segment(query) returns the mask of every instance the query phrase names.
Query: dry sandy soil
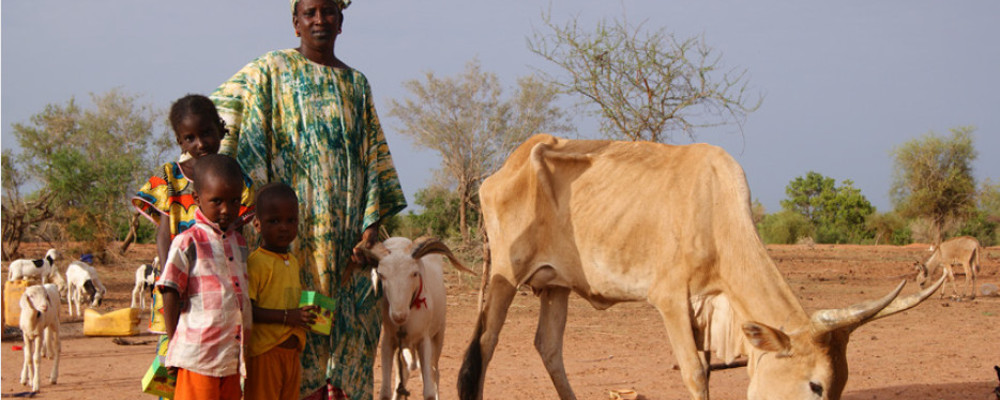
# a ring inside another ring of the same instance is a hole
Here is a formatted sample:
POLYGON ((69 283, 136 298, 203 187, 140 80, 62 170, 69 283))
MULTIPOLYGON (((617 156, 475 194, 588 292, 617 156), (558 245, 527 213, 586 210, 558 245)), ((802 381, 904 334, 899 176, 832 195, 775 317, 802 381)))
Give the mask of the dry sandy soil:
MULTIPOLYGON (((1000 364, 1000 297, 979 297, 971 302, 940 299, 936 294, 913 310, 863 326, 854 333, 848 352, 851 373, 844 399, 901 399, 990 400, 998 381, 992 365, 1000 364)), ((623 304, 598 312, 580 299, 572 297, 565 344, 565 361, 571 383, 580 399, 608 399, 608 389, 634 388, 644 399, 687 399, 659 314, 646 303, 623 304)), ((808 311, 840 307, 885 295, 904 278, 912 278, 911 265, 914 259, 926 257, 926 246, 816 246, 812 248, 801 246, 770 246, 770 253, 808 311)), ((127 338, 143 344, 126 346, 114 344, 111 338, 82 336, 80 320, 69 320, 63 305, 63 345, 58 385, 45 382, 52 364, 48 359, 42 362, 43 381, 38 399, 98 399, 103 400, 152 398, 140 393, 139 381, 155 353, 152 334, 127 338)), ((487 372, 486 398, 554 399, 557 395, 532 344, 539 306, 535 297, 526 291, 515 299, 496 354, 487 372)), ((461 358, 474 327, 478 278, 462 277, 449 273, 449 318, 444 353, 441 360, 442 399, 456 398, 456 377, 461 358)), ((152 258, 153 246, 137 246, 119 263, 97 266, 110 292, 100 312, 128 306, 136 265, 152 258)), ((745 368, 713 372, 709 385, 714 399, 744 399, 748 380, 745 368)), ((19 339, 2 342, 2 393, 4 398, 26 390, 18 382, 23 353, 11 349, 22 344, 19 339)), ((979 283, 1000 283, 1000 247, 987 250, 979 283)), ((29 256, 42 256, 44 246, 26 248, 29 256)), ((410 390, 420 394, 419 376, 410 380, 410 390)), ((904 290, 904 294, 917 291, 912 281, 904 290)), ((66 261, 59 261, 60 269, 65 269, 66 261)))

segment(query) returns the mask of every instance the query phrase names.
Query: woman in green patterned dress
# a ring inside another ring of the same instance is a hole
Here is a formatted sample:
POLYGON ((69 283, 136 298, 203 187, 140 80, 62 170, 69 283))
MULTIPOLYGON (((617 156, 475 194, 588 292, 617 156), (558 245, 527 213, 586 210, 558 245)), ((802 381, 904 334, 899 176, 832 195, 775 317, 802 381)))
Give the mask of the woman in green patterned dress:
POLYGON ((245 66, 211 95, 230 131, 222 143, 220 153, 234 155, 256 183, 283 182, 294 187, 301 202, 299 238, 293 249, 301 264, 303 290, 317 290, 337 300, 333 331, 329 337, 310 333, 302 359, 303 369, 301 392, 304 399, 330 395, 334 398, 371 399, 374 385, 373 366, 380 329, 380 314, 368 275, 346 268, 349 260, 362 264, 364 256, 353 248, 359 242, 370 247, 376 239, 379 221, 401 211, 406 204, 375 109, 368 81, 364 75, 346 65, 334 55, 334 44, 343 20, 343 10, 351 0, 291 0, 293 23, 301 47, 267 53, 245 66))

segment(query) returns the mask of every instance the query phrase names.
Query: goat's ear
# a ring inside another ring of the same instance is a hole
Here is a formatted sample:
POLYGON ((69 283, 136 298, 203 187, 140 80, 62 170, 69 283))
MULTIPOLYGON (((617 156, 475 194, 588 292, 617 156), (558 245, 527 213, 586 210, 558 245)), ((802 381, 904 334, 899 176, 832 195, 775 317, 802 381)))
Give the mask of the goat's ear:
POLYGON ((377 270, 377 268, 372 268, 371 271, 372 289, 375 295, 377 296, 379 291, 380 282, 379 281, 379 276, 377 270))
POLYGON ((463 265, 445 244, 436 238, 424 236, 417 239, 411 244, 412 251, 410 256, 415 259, 419 259, 428 254, 435 253, 445 255, 456 269, 475 275, 476 273, 463 265))

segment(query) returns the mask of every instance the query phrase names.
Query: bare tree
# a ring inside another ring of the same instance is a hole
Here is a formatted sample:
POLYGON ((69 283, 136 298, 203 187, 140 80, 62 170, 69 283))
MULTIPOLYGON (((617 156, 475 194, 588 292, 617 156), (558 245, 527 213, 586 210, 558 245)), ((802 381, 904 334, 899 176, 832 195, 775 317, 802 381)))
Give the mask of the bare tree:
POLYGON ((2 248, 3 258, 9 261, 20 256, 19 246, 28 236, 32 227, 54 217, 52 206, 53 192, 45 190, 39 190, 26 198, 20 191, 25 184, 26 176, 16 168, 14 161, 15 156, 8 150, 4 150, 2 156, 2 183, 3 195, 2 210, 2 248))
POLYGON ((593 31, 585 31, 574 17, 563 25, 556 24, 549 13, 543 13, 542 19, 549 32, 534 31, 528 42, 529 49, 560 67, 568 76, 558 77, 545 74, 546 79, 567 93, 574 93, 584 97, 583 105, 601 117, 601 130, 608 138, 638 141, 670 142, 673 138, 671 132, 682 131, 690 138, 694 138, 694 129, 734 123, 741 127, 748 113, 755 111, 764 99, 759 94, 754 101, 748 91, 748 81, 745 70, 725 69, 721 62, 721 54, 707 45, 703 37, 678 38, 662 29, 648 30, 642 25, 630 26, 625 18, 611 22, 601 21, 593 31))
POLYGON ((401 100, 391 100, 389 115, 402 121, 401 133, 412 138, 417 146, 437 151, 441 157, 441 171, 454 186, 460 200, 459 215, 460 231, 464 242, 468 243, 470 238, 467 215, 475 206, 475 196, 482 180, 497 169, 512 149, 530 135, 541 131, 554 132, 566 132, 572 130, 561 109, 554 105, 558 92, 555 88, 531 77, 519 79, 513 96, 505 101, 501 83, 495 74, 483 71, 477 59, 466 63, 465 71, 454 77, 439 78, 432 72, 425 72, 423 80, 410 80, 403 84, 412 96, 401 100))

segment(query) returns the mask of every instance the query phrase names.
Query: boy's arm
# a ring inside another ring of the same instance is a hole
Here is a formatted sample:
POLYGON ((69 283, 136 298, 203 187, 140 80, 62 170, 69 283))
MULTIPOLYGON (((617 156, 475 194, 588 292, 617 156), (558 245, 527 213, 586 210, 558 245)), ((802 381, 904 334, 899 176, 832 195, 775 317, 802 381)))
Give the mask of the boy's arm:
POLYGON ((315 322, 316 316, 312 311, 317 310, 316 306, 311 305, 284 310, 278 309, 269 309, 258 307, 256 302, 252 302, 253 308, 253 319, 255 323, 269 323, 287 325, 291 326, 306 327, 315 322))
POLYGON ((178 323, 180 311, 180 296, 177 290, 173 288, 165 286, 159 286, 162 296, 164 305, 163 308, 164 319, 168 340, 172 340, 174 334, 178 323))

